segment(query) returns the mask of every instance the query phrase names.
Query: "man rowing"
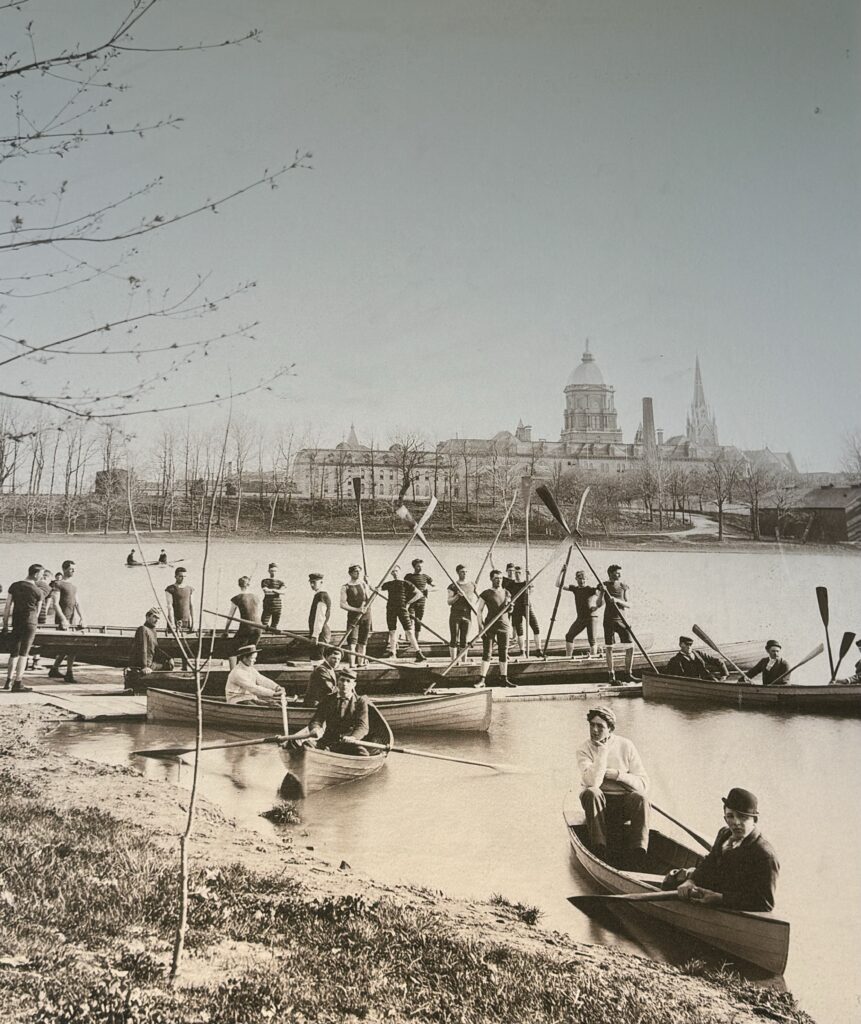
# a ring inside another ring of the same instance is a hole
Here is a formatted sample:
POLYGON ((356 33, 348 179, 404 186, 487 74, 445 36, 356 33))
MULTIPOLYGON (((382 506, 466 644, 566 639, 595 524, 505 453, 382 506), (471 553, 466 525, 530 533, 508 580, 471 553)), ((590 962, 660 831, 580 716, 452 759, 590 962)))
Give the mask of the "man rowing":
MULTIPOLYGON (((574 641, 585 629, 589 646, 589 655, 593 657, 597 655, 596 629, 599 612, 604 600, 602 591, 597 587, 587 585, 585 572, 579 569, 575 574, 575 584, 562 588, 574 594, 576 616, 565 635, 566 657, 573 657, 574 641)), ((562 572, 556 586, 562 586, 562 572)))
POLYGON ((318 707, 308 726, 291 735, 283 746, 292 747, 314 746, 334 752, 369 757, 369 750, 350 741, 366 739, 369 731, 368 701, 355 693, 356 674, 351 668, 341 668, 337 675, 337 693, 325 696, 318 707))
MULTIPOLYGON (((861 684, 861 657, 855 664, 855 672, 852 676, 845 678, 832 680, 829 685, 856 685, 861 684)), ((861 640, 857 640, 856 645, 859 654, 861 654, 861 640)))
POLYGON ((633 637, 622 613, 630 608, 630 589, 628 584, 621 582, 621 565, 613 564, 608 567, 608 579, 600 585, 604 596, 604 613, 603 624, 606 661, 609 682, 615 684, 617 680, 614 668, 614 642, 617 637, 625 652, 625 670, 619 677, 622 682, 640 682, 639 678, 633 676, 633 664, 634 654, 633 637))
POLYGON ((262 625, 277 629, 282 612, 282 592, 285 588, 284 582, 276 576, 278 569, 277 563, 270 563, 268 567, 268 576, 260 581, 263 592, 263 602, 261 619, 262 625))
POLYGON ((540 630, 538 622, 530 602, 530 597, 533 587, 524 579, 522 566, 514 565, 514 589, 511 594, 512 600, 512 612, 511 617, 513 629, 517 637, 520 655, 526 654, 525 632, 526 626, 532 631, 535 645, 535 656, 540 656, 541 651, 539 642, 540 630))
POLYGON ((456 567, 457 580, 447 587, 447 603, 450 609, 449 614, 450 643, 449 651, 452 661, 467 649, 468 633, 478 600, 478 596, 475 584, 466 578, 467 570, 465 565, 459 563, 456 567))
POLYGON ((420 597, 409 606, 410 616, 413 622, 413 630, 418 643, 420 637, 426 606, 426 602, 430 591, 435 589, 432 578, 423 571, 423 559, 417 557, 411 561, 412 572, 404 574, 404 580, 414 586, 419 592, 420 597))
POLYGON ((159 565, 168 565, 168 557, 165 549, 163 547, 160 551, 157 561, 159 565))
POLYGON ((710 851, 697 867, 676 869, 667 875, 661 887, 668 890, 675 888, 680 899, 735 910, 766 912, 774 910, 779 864, 773 847, 762 835, 758 827, 759 810, 756 796, 751 791, 733 787, 723 800, 725 825, 719 831, 710 851))
POLYGON ((781 656, 781 644, 777 641, 772 639, 767 641, 765 648, 767 656, 755 664, 746 674, 746 679, 750 681, 762 674, 762 686, 781 685, 787 685, 790 680, 790 666, 781 656))
POLYGON ((371 629, 371 615, 368 606, 372 593, 366 579, 360 580, 362 568, 359 564, 353 564, 348 569, 349 580, 340 589, 340 606, 347 614, 345 639, 349 652, 350 664, 364 665, 366 648, 371 629))
POLYGON ((410 607, 421 599, 421 592, 412 584, 400 578, 400 567, 396 565, 391 568, 392 579, 383 583, 380 588, 386 599, 386 613, 388 633, 388 648, 385 656, 394 658, 398 657, 398 623, 403 629, 409 646, 415 656, 415 661, 420 663, 426 660, 419 648, 413 629, 413 621, 410 614, 410 607))
POLYGON ((328 593, 322 587, 324 577, 321 573, 315 572, 308 575, 309 585, 314 595, 310 606, 308 622, 310 638, 314 644, 312 659, 318 661, 323 658, 326 650, 325 644, 331 643, 331 630, 329 624, 331 613, 331 599, 328 593))
POLYGON ((127 556, 126 563, 129 566, 133 566, 143 564, 137 560, 136 555, 136 549, 132 549, 127 556))
POLYGON ((128 666, 123 675, 127 682, 132 682, 140 676, 152 674, 153 666, 156 660, 168 669, 174 667, 170 657, 159 645, 156 629, 161 613, 158 607, 152 607, 146 613, 144 622, 135 632, 132 642, 129 658, 128 666))
POLYGON ((631 740, 616 734, 616 717, 613 711, 605 706, 595 706, 587 712, 590 737, 575 753, 581 786, 580 801, 585 813, 591 851, 603 862, 621 861, 621 866, 630 870, 642 870, 648 849, 650 804, 647 794, 649 780, 639 754, 631 740))
POLYGON ((666 674, 681 677, 712 681, 727 679, 728 673, 723 661, 706 654, 693 650, 693 638, 684 635, 679 637, 679 650, 669 661, 664 670, 666 674))
POLYGON ((337 692, 337 676, 342 654, 339 648, 333 647, 326 651, 323 660, 312 670, 303 703, 305 707, 318 707, 324 697, 337 692))
MULTIPOLYGON (((53 582, 52 595, 55 625, 61 630, 84 629, 83 617, 78 597, 78 586, 72 581, 76 570, 75 561, 68 559, 62 562, 62 579, 53 582)), ((75 683, 73 668, 75 657, 74 651, 57 656, 47 675, 52 678, 63 678, 66 683, 75 683), (65 656, 66 662, 66 674, 62 677, 60 669, 65 656)))
POLYGON ((500 678, 500 685, 515 688, 516 684, 508 680, 508 648, 510 629, 511 596, 503 585, 502 573, 495 569, 489 573, 491 586, 479 594, 479 624, 484 632, 482 639, 483 647, 479 681, 475 684, 476 688, 484 687, 489 669, 493 641, 496 641, 500 678))
POLYGON ((15 692, 31 692, 31 688, 23 685, 23 675, 27 662, 27 658, 38 628, 38 614, 44 595, 37 582, 41 577, 44 568, 41 564, 35 563, 29 566, 26 579, 14 582, 8 588, 3 614, 2 633, 8 633, 10 617, 12 624, 12 643, 7 665, 5 689, 15 692))
POLYGON ((281 696, 283 688, 263 675, 254 667, 258 653, 257 647, 252 643, 237 648, 235 663, 228 675, 225 685, 225 700, 227 704, 270 703, 281 696))

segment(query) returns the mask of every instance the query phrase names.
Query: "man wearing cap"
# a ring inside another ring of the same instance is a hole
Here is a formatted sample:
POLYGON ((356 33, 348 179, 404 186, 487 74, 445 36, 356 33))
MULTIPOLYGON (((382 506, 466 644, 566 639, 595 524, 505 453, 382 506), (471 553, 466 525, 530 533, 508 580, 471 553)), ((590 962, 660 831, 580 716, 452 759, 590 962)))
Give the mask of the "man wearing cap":
POLYGON ((625 649, 625 671, 619 678, 624 682, 640 682, 639 678, 633 676, 634 645, 630 630, 625 624, 620 613, 630 608, 629 594, 630 590, 629 586, 621 581, 621 566, 613 564, 608 567, 608 579, 600 585, 604 596, 604 614, 603 623, 606 659, 609 682, 616 683, 616 677, 614 667, 614 640, 618 637, 620 643, 625 649))
POLYGON ((323 645, 331 643, 331 630, 329 624, 331 613, 331 600, 329 594, 322 588, 323 576, 320 572, 309 573, 309 585, 314 595, 309 611, 309 635, 315 646, 312 656, 313 660, 319 660, 323 659, 328 648, 323 645))
POLYGON ((151 674, 154 661, 158 661, 166 667, 172 668, 172 662, 170 658, 159 646, 156 628, 161 615, 159 607, 152 607, 146 612, 144 624, 138 627, 134 635, 130 652, 127 675, 134 676, 151 674))
POLYGON ((333 647, 326 650, 322 661, 314 667, 311 673, 308 686, 303 703, 305 707, 318 707, 324 697, 337 692, 337 675, 342 655, 340 649, 333 647))
POLYGON ((225 685, 225 700, 227 704, 249 703, 261 701, 269 701, 279 698, 284 689, 260 673, 254 666, 257 658, 258 650, 254 644, 246 644, 236 650, 236 662, 229 673, 225 685))
POLYGON ((342 667, 337 673, 337 693, 328 695, 322 700, 308 726, 291 735, 284 746, 313 746, 335 752, 368 757, 370 751, 349 741, 366 739, 369 731, 368 700, 355 694, 356 673, 351 669, 342 667))
MULTIPOLYGON (((574 594, 576 617, 565 634, 566 656, 572 658, 574 650, 574 641, 585 629, 589 646, 589 654, 593 657, 597 655, 596 631, 596 622, 600 607, 603 603, 603 593, 600 588, 587 585, 584 570, 578 570, 575 574, 575 584, 562 588, 574 594)), ((561 588, 562 580, 562 572, 556 585, 561 588)))
POLYGON ((268 576, 260 581, 263 592, 263 599, 262 612, 260 621, 264 627, 268 626, 275 630, 278 626, 282 611, 282 592, 285 587, 284 582, 276 577, 278 567, 276 563, 270 563, 268 567, 268 576))
POLYGON ((664 670, 666 674, 681 677, 712 681, 721 680, 727 678, 728 674, 725 664, 721 660, 697 651, 693 651, 693 638, 686 636, 679 636, 679 650, 669 661, 664 670))
POLYGON ((649 780, 637 750, 631 741, 615 733, 616 717, 613 711, 605 706, 595 706, 586 715, 591 737, 575 752, 582 790, 579 797, 586 816, 591 851, 600 859, 607 862, 608 856, 628 869, 641 869, 645 862, 649 839, 649 819, 650 805, 647 795, 649 780))
POLYGON ((663 889, 676 888, 679 898, 687 901, 716 905, 735 910, 766 912, 774 909, 779 865, 774 849, 758 830, 758 800, 752 792, 739 788, 732 788, 727 797, 723 798, 725 826, 720 829, 710 851, 697 867, 678 869, 669 873, 663 881, 663 889))
POLYGON ((397 657, 398 639, 398 623, 403 628, 410 648, 415 655, 415 662, 422 662, 426 660, 419 648, 413 629, 413 621, 410 614, 411 606, 421 599, 420 592, 414 585, 400 578, 400 567, 396 565, 391 568, 392 579, 382 584, 381 591, 386 597, 386 614, 389 637, 386 655, 390 657, 397 657))
POLYGON ((747 679, 752 680, 761 674, 763 686, 788 684, 790 680, 790 666, 781 656, 781 644, 775 640, 768 640, 765 646, 767 657, 763 658, 752 668, 747 673, 747 679))
POLYGON ((238 616, 239 622, 234 638, 234 655, 229 658, 229 662, 231 669, 236 666, 238 656, 236 652, 240 648, 256 645, 262 634, 263 628, 260 618, 260 601, 256 594, 250 591, 251 578, 246 575, 239 578, 237 582, 240 589, 239 593, 231 598, 229 613, 224 629, 228 631, 234 616, 238 616))
POLYGON ((449 652, 452 660, 466 650, 471 617, 476 611, 478 596, 475 583, 466 580, 467 569, 465 565, 459 563, 456 567, 457 580, 447 587, 447 602, 450 609, 449 616, 450 640, 449 652))
POLYGON ((508 645, 510 629, 510 617, 511 600, 509 592, 504 588, 502 573, 495 569, 489 573, 491 586, 479 594, 479 610, 480 626, 486 630, 482 638, 483 648, 479 682, 475 684, 476 688, 484 687, 490 664, 492 644, 496 640, 500 679, 500 685, 507 687, 516 687, 515 683, 509 681, 507 673, 508 665, 508 645))
POLYGON ((514 590, 511 594, 512 602, 512 627, 517 636, 520 653, 524 654, 527 650, 525 643, 525 624, 527 619, 535 641, 535 652, 536 656, 540 655, 540 628, 530 601, 532 586, 526 584, 521 566, 514 565, 514 590))
POLYGON ((350 652, 349 656, 351 664, 363 665, 365 661, 364 655, 372 626, 371 614, 367 606, 373 593, 366 580, 360 580, 362 566, 354 564, 348 568, 349 579, 340 589, 340 606, 347 614, 345 641, 350 652))
POLYGON ((411 561, 412 572, 404 574, 404 581, 413 585, 419 592, 419 598, 410 604, 409 609, 410 616, 413 622, 413 631, 417 641, 419 640, 429 591, 435 589, 432 578, 423 571, 423 559, 416 558, 411 561))

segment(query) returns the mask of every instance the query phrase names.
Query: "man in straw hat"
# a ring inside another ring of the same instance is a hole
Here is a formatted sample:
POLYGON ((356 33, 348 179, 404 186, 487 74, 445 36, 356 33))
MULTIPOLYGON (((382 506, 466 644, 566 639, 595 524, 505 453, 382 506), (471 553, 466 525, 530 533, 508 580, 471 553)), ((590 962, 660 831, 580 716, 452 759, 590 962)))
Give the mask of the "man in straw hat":
POLYGON ((649 780, 639 754, 631 741, 615 733, 616 714, 605 706, 595 706, 586 713, 591 737, 575 752, 582 788, 580 798, 586 816, 591 850, 600 860, 621 861, 620 866, 635 870, 643 868, 648 847, 650 804, 647 795, 649 780))
POLYGON ((334 752, 369 757, 369 750, 350 741, 364 739, 369 733, 369 715, 367 699, 355 694, 356 674, 352 668, 344 667, 337 672, 337 692, 323 698, 308 726, 291 735, 284 745, 293 747, 314 746, 334 752))
POLYGON ((757 796, 745 789, 733 787, 723 801, 725 826, 720 829, 710 851, 696 868, 682 868, 669 873, 663 881, 663 889, 676 888, 679 898, 689 901, 720 906, 733 910, 770 911, 774 908, 779 865, 774 849, 758 830, 759 811, 757 796))
POLYGON ((266 702, 279 698, 284 689, 260 673, 254 666, 259 651, 254 644, 247 644, 236 650, 236 663, 229 673, 225 685, 225 699, 227 704, 266 702))

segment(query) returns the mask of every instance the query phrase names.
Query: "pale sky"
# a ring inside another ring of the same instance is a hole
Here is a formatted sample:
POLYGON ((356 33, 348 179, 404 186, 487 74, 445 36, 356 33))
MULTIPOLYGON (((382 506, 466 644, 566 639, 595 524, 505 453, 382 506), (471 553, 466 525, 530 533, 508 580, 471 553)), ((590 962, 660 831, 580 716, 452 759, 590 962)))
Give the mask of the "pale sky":
MULTIPOLYGON (((3 166, 3 183, 25 176, 30 188, 64 176, 69 182, 63 214, 95 197, 109 199, 162 174, 165 186, 139 210, 169 214, 189 201, 226 192, 304 151, 313 153, 312 170, 292 172, 282 184, 144 241, 115 277, 133 273, 145 283, 130 303, 121 279, 2 307, 0 332, 38 340, 144 306, 167 286, 180 290, 207 273, 207 294, 247 279, 258 285, 224 321, 260 319, 256 341, 222 345, 193 368, 165 382, 161 402, 190 400, 258 378, 280 363, 295 363, 295 376, 274 394, 241 402, 236 411, 264 423, 317 424, 321 438, 336 443, 354 421, 360 438, 384 441, 399 427, 418 429, 433 439, 489 436, 524 419, 539 437, 557 440, 562 426, 563 387, 588 338, 607 382, 615 386, 620 426, 632 441, 644 394, 654 397, 656 422, 669 435, 683 432, 697 353, 722 442, 792 451, 801 469, 839 469, 841 434, 861 427, 858 396, 861 257, 861 117, 859 113, 859 5, 849 0, 546 0, 319 0, 303 4, 281 0, 166 0, 136 36, 147 45, 218 40, 259 27, 263 41, 199 54, 129 54, 124 78, 133 88, 114 99, 108 118, 115 127, 173 113, 186 118, 180 130, 94 143, 66 160, 3 166)), ((120 0, 90 0, 73 5, 34 0, 20 13, 0 12, 3 35, 32 18, 38 40, 90 41, 105 34, 120 0)), ((78 359, 29 370, 28 378, 48 388, 72 374, 110 389, 142 372, 134 362, 78 359)), ((2 95, 4 135, 11 124, 8 87, 2 95)), ((156 324, 140 341, 173 336, 156 324)), ((88 258, 111 262, 102 248, 88 258)))

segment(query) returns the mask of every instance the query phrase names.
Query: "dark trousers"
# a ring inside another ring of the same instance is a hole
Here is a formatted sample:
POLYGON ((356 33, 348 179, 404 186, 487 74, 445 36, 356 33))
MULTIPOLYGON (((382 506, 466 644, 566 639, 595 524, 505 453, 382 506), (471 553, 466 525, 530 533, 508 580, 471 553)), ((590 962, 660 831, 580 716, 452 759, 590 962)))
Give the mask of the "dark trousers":
POLYGON ((508 656, 508 632, 505 630, 495 630, 492 628, 482 636, 483 651, 482 658, 483 661, 490 661, 492 645, 495 636, 499 663, 504 666, 507 662, 508 656))
POLYGON ((625 850, 648 849, 650 804, 645 794, 637 792, 614 794, 594 787, 585 789, 580 793, 580 800, 586 815, 591 847, 593 851, 602 846, 611 852, 625 850))
POLYGON ((450 646, 454 648, 463 648, 467 646, 468 633, 471 621, 469 617, 464 617, 454 614, 450 614, 449 624, 450 630, 450 646))
POLYGON ((348 742, 333 740, 327 742, 325 745, 321 742, 317 744, 318 749, 328 750, 332 752, 366 757, 370 756, 370 751, 363 747, 348 742))
POLYGON ((274 629, 278 628, 282 611, 282 606, 280 602, 269 606, 264 601, 264 605, 261 616, 261 621, 263 625, 274 629))
POLYGON ((578 615, 566 633, 565 640, 570 643, 585 629, 587 634, 587 638, 590 645, 593 645, 595 641, 595 618, 591 615, 578 615))
POLYGON ((423 598, 410 605, 409 610, 410 615, 413 621, 413 626, 416 638, 420 635, 426 604, 426 599, 423 598))

